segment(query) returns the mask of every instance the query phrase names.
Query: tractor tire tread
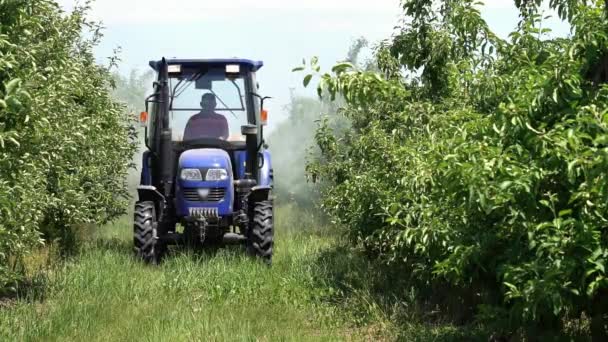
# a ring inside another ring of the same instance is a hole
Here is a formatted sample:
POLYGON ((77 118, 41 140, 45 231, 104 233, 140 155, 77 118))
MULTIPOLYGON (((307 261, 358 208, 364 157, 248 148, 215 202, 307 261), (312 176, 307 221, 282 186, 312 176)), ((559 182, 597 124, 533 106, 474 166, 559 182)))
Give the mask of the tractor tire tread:
POLYGON ((165 251, 165 247, 158 241, 155 235, 155 227, 154 229, 156 215, 155 210, 155 206, 153 202, 140 202, 135 205, 134 220, 134 239, 134 250, 137 257, 147 263, 154 264, 159 263, 165 251))
POLYGON ((251 255, 262 259, 266 264, 270 265, 272 261, 274 241, 274 234, 273 205, 272 201, 262 201, 253 204, 253 218, 251 222, 250 230, 248 238, 248 251, 251 255))

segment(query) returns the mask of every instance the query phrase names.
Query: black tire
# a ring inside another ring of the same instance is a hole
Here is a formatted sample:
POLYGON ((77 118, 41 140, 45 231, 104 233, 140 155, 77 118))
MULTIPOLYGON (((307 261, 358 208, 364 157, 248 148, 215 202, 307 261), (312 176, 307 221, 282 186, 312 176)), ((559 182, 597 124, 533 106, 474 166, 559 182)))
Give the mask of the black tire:
POLYGON ((137 257, 147 263, 156 264, 160 262, 167 248, 157 239, 157 227, 155 206, 153 202, 140 202, 135 205, 134 218, 134 249, 137 257))
POLYGON ((274 239, 274 234, 273 205, 271 201, 261 201, 253 205, 253 215, 247 241, 247 249, 250 255, 257 257, 263 260, 266 264, 270 265, 272 262, 274 239))

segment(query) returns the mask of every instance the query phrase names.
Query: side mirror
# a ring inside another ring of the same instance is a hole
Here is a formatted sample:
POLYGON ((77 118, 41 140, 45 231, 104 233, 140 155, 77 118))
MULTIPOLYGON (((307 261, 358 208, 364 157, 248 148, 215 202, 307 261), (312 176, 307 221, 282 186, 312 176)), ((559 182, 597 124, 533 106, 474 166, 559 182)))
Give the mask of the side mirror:
POLYGON ((260 99, 260 114, 261 124, 262 126, 267 125, 268 117, 268 111, 264 109, 264 104, 265 100, 271 99, 273 98, 268 96, 264 97, 263 97, 258 94, 254 92, 251 92, 251 96, 252 95, 260 99))
POLYGON ((246 160, 245 168, 246 178, 255 178, 257 177, 256 173, 257 157, 258 148, 257 144, 258 126, 249 124, 241 126, 241 132, 246 138, 247 162, 246 160))
MULTIPOLYGON (((149 112, 149 104, 152 103, 157 103, 157 101, 153 99, 159 95, 156 93, 155 93, 149 96, 145 99, 145 111, 146 113, 149 112)), ((156 81, 155 84, 157 83, 156 81)))

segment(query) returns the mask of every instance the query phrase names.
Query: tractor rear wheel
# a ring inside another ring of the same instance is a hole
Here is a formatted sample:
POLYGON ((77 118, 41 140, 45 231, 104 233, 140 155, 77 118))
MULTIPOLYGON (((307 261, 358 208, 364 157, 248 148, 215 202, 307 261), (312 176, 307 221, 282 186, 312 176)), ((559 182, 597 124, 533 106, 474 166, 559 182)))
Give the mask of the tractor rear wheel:
POLYGON ((253 209, 253 215, 247 241, 247 248, 250 255, 261 258, 266 264, 270 265, 272 262, 274 239, 274 233, 273 206, 272 201, 262 201, 254 204, 253 209))
POLYGON ((148 263, 155 264, 159 263, 166 250, 166 246, 158 240, 156 211, 154 203, 148 201, 135 204, 134 219, 134 249, 137 257, 148 263))

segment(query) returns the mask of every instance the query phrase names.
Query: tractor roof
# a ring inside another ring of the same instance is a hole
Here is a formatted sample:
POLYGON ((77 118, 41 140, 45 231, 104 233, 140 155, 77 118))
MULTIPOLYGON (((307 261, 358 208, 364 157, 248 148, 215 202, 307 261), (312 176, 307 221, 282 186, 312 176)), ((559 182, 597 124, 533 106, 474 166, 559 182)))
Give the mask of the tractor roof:
MULTIPOLYGON (((216 66, 221 67, 230 64, 238 64, 249 68, 254 72, 260 69, 263 65, 263 61, 256 61, 247 59, 231 58, 226 59, 167 59, 167 63, 170 65, 174 65, 178 64, 185 68, 201 66, 216 66)), ((156 71, 158 71, 161 63, 161 61, 150 61, 149 63, 152 68, 156 71)))

